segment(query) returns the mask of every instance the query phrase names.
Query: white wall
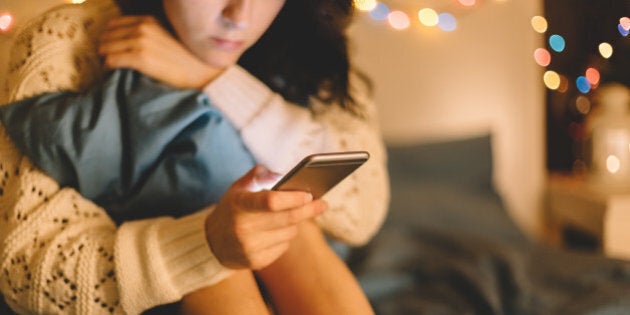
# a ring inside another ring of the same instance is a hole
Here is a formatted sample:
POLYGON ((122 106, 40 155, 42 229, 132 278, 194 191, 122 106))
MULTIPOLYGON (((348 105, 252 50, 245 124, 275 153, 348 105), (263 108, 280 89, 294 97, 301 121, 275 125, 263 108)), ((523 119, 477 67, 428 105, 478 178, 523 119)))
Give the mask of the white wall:
MULTIPOLYGON (((513 0, 499 1, 485 0, 476 8, 458 11, 454 14, 458 21, 458 28, 450 33, 422 26, 416 21, 408 30, 396 31, 372 19, 366 14, 360 14, 351 29, 350 34, 354 42, 355 63, 373 78, 376 88, 376 99, 380 107, 382 128, 387 141, 394 143, 449 139, 492 132, 495 163, 495 181, 510 211, 522 227, 538 236, 540 232, 541 191, 544 179, 544 92, 541 80, 542 71, 533 60, 533 51, 542 45, 542 37, 533 31, 529 21, 533 15, 542 15, 542 4, 540 0, 513 0)), ((421 8, 416 1, 399 1, 391 3, 401 6, 421 8)))

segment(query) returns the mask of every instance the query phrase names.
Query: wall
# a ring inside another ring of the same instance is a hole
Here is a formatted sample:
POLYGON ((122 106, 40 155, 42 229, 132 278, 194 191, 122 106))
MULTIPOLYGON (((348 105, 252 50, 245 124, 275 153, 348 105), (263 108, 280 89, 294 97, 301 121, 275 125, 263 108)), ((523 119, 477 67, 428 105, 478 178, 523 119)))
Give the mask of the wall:
MULTIPOLYGON (((382 127, 387 141, 391 143, 403 143, 449 139, 492 132, 495 163, 495 182, 512 214, 523 228, 535 235, 540 235, 541 194, 544 181, 544 94, 542 83, 542 70, 533 62, 533 51, 542 45, 542 37, 531 29, 530 20, 533 15, 542 15, 542 1, 521 0, 493 1, 485 0, 475 8, 459 12, 458 28, 450 33, 422 26, 416 21, 408 30, 396 31, 372 19, 366 14, 360 14, 349 32, 354 41, 353 49, 357 65, 373 78, 376 88, 376 99, 380 107, 382 127)), ((399 7, 418 5, 410 1, 391 1, 399 7)))

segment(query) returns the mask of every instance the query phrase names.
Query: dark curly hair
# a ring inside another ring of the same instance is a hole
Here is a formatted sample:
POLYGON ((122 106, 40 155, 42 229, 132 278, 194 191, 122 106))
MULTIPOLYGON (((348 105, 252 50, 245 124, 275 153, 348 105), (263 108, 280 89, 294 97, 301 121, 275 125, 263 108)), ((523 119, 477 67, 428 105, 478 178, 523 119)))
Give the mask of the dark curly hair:
MULTIPOLYGON (((289 101, 306 106, 311 96, 328 104, 336 104, 356 114, 359 110, 350 92, 349 79, 350 66, 346 30, 350 22, 353 11, 352 0, 286 0, 285 5, 269 28, 257 43, 244 53, 238 62, 240 65, 289 101)), ((160 0, 117 0, 124 15, 153 15, 172 31, 160 0)))

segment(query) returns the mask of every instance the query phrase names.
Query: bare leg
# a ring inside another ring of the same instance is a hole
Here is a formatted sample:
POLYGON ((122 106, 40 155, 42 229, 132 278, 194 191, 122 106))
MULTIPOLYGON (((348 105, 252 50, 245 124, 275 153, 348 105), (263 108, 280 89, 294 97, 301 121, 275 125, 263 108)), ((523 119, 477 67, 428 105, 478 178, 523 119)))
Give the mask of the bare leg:
POLYGON ((227 314, 231 315, 248 314, 269 314, 266 306, 252 272, 248 270, 235 271, 233 275, 213 286, 201 289, 185 296, 182 300, 180 313, 184 315, 216 315, 227 314))
POLYGON ((318 226, 311 222, 301 223, 298 235, 287 252, 269 266, 256 272, 268 291, 277 314, 344 314, 348 315, 357 314, 373 314, 373 311, 367 299, 353 275, 342 260, 331 249, 326 242, 318 226))

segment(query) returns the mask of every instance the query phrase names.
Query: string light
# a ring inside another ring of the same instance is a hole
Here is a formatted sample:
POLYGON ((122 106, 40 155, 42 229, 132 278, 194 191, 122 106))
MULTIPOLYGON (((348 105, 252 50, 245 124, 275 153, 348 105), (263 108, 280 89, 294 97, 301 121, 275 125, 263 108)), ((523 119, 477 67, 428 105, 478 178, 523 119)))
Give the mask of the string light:
POLYGON ((543 80, 548 89, 554 90, 558 89, 560 85, 560 77, 558 73, 550 70, 545 72, 543 76, 543 80))
POLYGON ((353 3, 356 8, 362 11, 370 11, 374 9, 377 5, 377 1, 375 0, 354 0, 353 3))
MULTIPOLYGON (((391 9, 385 4, 386 0, 353 0, 353 4, 359 11, 369 12, 370 17, 377 21, 387 20, 388 24, 393 28, 397 30, 409 29, 411 21, 408 14, 404 10, 398 9, 391 9), (396 13, 392 15, 395 11, 396 13)), ((438 12, 431 8, 424 8, 417 11, 418 20, 422 26, 431 27, 437 26, 440 29, 446 32, 454 31, 457 27, 457 20, 454 14, 447 12, 438 12)), ((467 9, 474 6, 478 5, 479 1, 475 0, 450 0, 467 9)), ((502 2, 506 0, 494 0, 497 2, 502 2)))
MULTIPOLYGON (((575 80, 575 86, 580 93, 586 94, 598 87, 601 79, 600 71, 594 67, 586 68, 585 75, 578 76, 575 80)), ((557 91, 563 93, 568 90, 569 80, 564 76, 553 71, 546 71, 543 77, 543 82, 548 89, 557 91)), ((565 39, 560 34, 554 34, 548 37, 548 44, 552 50, 559 53, 563 52, 566 47, 565 39)), ((551 63, 551 57, 548 50, 542 48, 537 48, 534 53, 534 59, 539 66, 548 67, 551 63)), ((530 21, 532 28, 539 33, 545 33, 548 28, 548 22, 543 16, 533 16, 530 21)), ((603 42, 598 45, 598 50, 602 58, 608 59, 614 54, 614 47, 609 43, 603 42)), ((630 31, 630 18, 626 17, 621 17, 617 26, 618 30, 623 36, 627 36, 630 31)))
POLYGON ((438 24, 438 15, 436 11, 430 8, 425 8, 418 11, 418 18, 421 23, 426 26, 434 26, 438 24))
POLYGON ((557 52, 561 52, 565 49, 566 43, 563 37, 559 35, 555 34, 549 37, 549 44, 552 49, 557 52))
POLYGON ((464 6, 471 6, 475 5, 476 1, 474 0, 458 0, 458 2, 464 6))
POLYGON ((457 26, 457 23, 455 18, 452 14, 448 13, 442 13, 438 15, 438 27, 444 31, 450 32, 455 30, 457 26))
POLYGON ((613 46, 606 42, 602 42, 598 47, 598 49, 600 53, 603 58, 607 59, 611 57, 613 53, 613 46))
POLYGON ((540 16, 534 16, 531 20, 531 24, 534 30, 539 33, 544 33, 546 32, 548 27, 548 23, 546 19, 544 17, 540 16))
POLYGON ((388 16, 388 21, 390 25, 394 28, 398 30, 406 29, 410 26, 410 22, 409 18, 406 13, 405 13, 401 11, 392 11, 388 16))
POLYGON ((375 8, 371 10, 369 14, 374 20, 378 21, 382 21, 386 19, 387 19, 388 15, 389 15, 390 11, 389 7, 385 4, 381 2, 378 2, 375 7, 375 8))
POLYGON ((9 13, 5 13, 0 15, 0 32, 8 32, 11 28, 13 24, 14 20, 14 16, 9 13))
POLYGON ((586 78, 593 88, 599 84, 600 78, 600 72, 596 69, 591 67, 586 70, 585 75, 586 78))
POLYGON ((534 58, 537 64, 541 66, 545 67, 549 65, 551 61, 551 56, 549 52, 545 49, 543 48, 539 48, 535 50, 534 54, 534 58))

